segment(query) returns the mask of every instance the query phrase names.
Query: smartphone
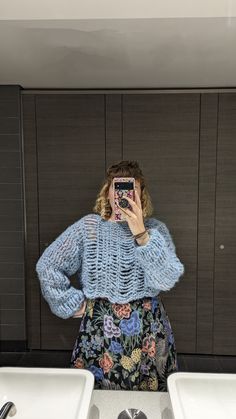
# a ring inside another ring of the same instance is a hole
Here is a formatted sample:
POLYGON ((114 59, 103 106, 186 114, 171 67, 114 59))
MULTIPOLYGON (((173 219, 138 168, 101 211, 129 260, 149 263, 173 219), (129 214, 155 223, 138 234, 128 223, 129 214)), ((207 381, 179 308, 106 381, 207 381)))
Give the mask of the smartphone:
POLYGON ((127 196, 135 201, 135 178, 131 177, 114 177, 113 180, 114 202, 114 209, 115 221, 126 221, 125 219, 125 215, 121 209, 119 208, 118 203, 125 211, 126 207, 132 211, 132 207, 131 206, 126 198, 127 196))

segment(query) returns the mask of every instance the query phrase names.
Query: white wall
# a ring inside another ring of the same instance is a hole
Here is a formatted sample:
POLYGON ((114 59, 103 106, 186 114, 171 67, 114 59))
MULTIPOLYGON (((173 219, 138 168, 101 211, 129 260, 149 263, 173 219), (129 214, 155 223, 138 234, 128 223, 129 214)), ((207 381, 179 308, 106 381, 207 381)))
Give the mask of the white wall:
POLYGON ((182 17, 227 17, 236 16, 236 0, 138 0, 39 0, 0 0, 0 19, 85 19, 116 18, 159 18, 182 17))

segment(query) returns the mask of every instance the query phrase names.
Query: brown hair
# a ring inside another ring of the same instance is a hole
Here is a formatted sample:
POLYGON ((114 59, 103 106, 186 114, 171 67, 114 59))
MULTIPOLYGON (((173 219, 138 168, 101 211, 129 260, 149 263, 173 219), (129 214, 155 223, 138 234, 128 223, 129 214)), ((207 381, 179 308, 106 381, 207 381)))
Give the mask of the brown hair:
POLYGON ((108 194, 110 186, 114 177, 133 177, 140 182, 141 192, 141 196, 140 196, 143 214, 143 217, 150 217, 153 212, 153 208, 151 200, 146 184, 142 171, 137 161, 123 160, 117 163, 112 165, 107 169, 106 174, 106 178, 102 186, 100 191, 97 196, 95 204, 93 208, 93 212, 100 214, 102 218, 106 220, 110 218, 112 212, 112 208, 107 197, 108 197, 108 194))

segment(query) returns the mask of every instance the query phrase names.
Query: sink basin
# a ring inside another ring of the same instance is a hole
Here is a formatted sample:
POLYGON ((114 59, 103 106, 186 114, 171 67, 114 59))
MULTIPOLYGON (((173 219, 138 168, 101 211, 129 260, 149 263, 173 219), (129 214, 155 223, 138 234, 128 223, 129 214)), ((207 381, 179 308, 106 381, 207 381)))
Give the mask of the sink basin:
POLYGON ((81 369, 47 368, 0 367, 0 407, 8 401, 12 401, 16 405, 17 412, 15 417, 18 419, 52 419, 56 418, 77 419, 87 419, 89 416, 90 405, 94 383, 94 375, 89 371, 81 369))
POLYGON ((214 373, 207 373, 175 372, 168 376, 167 380, 167 384, 174 416, 175 419, 236 419, 236 374, 214 373))

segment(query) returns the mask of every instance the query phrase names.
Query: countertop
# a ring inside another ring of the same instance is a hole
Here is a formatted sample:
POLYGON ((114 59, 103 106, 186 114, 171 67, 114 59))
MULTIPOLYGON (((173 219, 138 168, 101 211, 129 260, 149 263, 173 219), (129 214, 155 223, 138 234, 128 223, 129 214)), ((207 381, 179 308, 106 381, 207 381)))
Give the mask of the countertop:
POLYGON ((138 391, 104 390, 94 390, 92 395, 90 419, 117 419, 119 414, 124 410, 130 408, 139 409, 146 415, 147 419, 174 419, 171 407, 170 397, 168 392, 158 392, 138 391))

